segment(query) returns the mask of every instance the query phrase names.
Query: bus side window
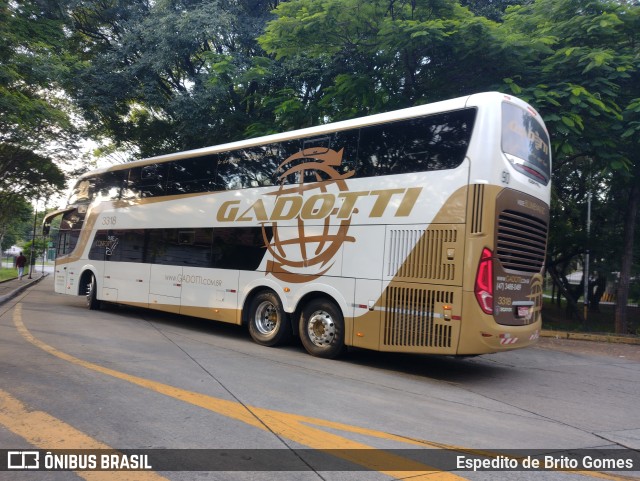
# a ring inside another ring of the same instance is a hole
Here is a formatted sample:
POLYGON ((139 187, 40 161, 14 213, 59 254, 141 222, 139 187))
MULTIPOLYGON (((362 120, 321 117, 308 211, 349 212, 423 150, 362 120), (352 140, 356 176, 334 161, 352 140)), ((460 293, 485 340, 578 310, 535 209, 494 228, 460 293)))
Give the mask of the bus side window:
POLYGON ((165 163, 147 165, 141 168, 139 186, 138 186, 142 197, 149 197, 166 195, 166 189, 168 165, 165 163))
POLYGON ((415 120, 419 122, 417 129, 429 133, 408 149, 408 154, 416 159, 412 161, 418 171, 452 169, 458 167, 463 161, 466 155, 474 125, 476 113, 476 109, 464 109, 415 120))
POLYGON ((233 190, 243 188, 243 173, 241 165, 241 157, 237 151, 233 151, 220 154, 220 158, 217 171, 217 180, 216 182, 222 190, 233 190))
POLYGON ((122 192, 122 198, 127 199, 143 198, 166 195, 166 178, 167 164, 152 164, 146 166, 136 167, 129 170, 129 174, 122 192))
POLYGON ((362 128, 358 152, 359 166, 358 176, 371 176, 430 171, 456 168, 464 159, 469 143, 475 118, 475 109, 465 109, 382 125, 362 128))
POLYGON ((332 145, 332 149, 341 153, 340 165, 334 168, 343 176, 356 170, 357 162, 357 152, 359 143, 360 129, 353 129, 350 130, 333 133, 332 145))
POLYGON ((110 258, 111 261, 130 262, 140 263, 144 262, 145 250, 145 230, 141 229, 128 229, 130 230, 118 231, 110 231, 110 235, 112 235, 119 240, 119 244, 110 258))
POLYGON ((274 184, 272 174, 276 170, 279 163, 280 155, 280 149, 278 144, 267 144, 267 145, 251 147, 232 151, 220 154, 220 160, 217 173, 218 183, 223 189, 230 190, 257 187, 269 186, 274 184))
POLYGON ((372 176, 387 175, 391 173, 393 165, 400 162, 402 155, 401 147, 404 143, 404 136, 408 126, 403 122, 399 122, 395 124, 365 127, 361 129, 360 139, 358 151, 359 166, 358 173, 359 176, 372 176))
POLYGON ((174 195, 214 191, 220 189, 216 182, 216 172, 218 160, 218 154, 205 155, 207 156, 177 160, 170 163, 168 178, 167 194, 174 195))
POLYGON ((91 200, 96 200, 100 201, 109 200, 116 200, 120 198, 121 191, 127 172, 126 170, 116 171, 106 172, 91 180, 90 193, 91 200))
POLYGON ((244 270, 257 270, 266 253, 266 248, 264 238, 265 232, 269 241, 272 236, 272 228, 266 228, 264 233, 261 227, 223 227, 219 228, 215 228, 213 234, 213 267, 221 269, 244 270))
POLYGON ((280 152, 280 159, 277 164, 277 168, 272 173, 274 184, 286 185, 299 184, 302 180, 298 172, 290 171, 300 160, 288 161, 290 157, 300 153, 302 146, 302 142, 299 140, 289 140, 291 141, 279 142, 280 152))
POLYGON ((176 265, 202 267, 211 267, 212 263, 211 247, 213 228, 179 229, 172 229, 153 229, 149 231, 149 238, 145 258, 145 262, 164 265, 176 265))

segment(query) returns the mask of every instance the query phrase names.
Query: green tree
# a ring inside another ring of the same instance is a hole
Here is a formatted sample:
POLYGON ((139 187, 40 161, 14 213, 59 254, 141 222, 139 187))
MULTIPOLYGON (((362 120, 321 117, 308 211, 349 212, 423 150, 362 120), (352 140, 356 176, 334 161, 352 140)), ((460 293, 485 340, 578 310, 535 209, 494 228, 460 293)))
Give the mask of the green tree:
POLYGON ((248 126, 260 118, 262 111, 259 104, 262 88, 272 88, 269 76, 260 61, 261 50, 255 40, 274 5, 266 1, 239 2, 223 0, 159 0, 155 2, 144 0, 72 1, 70 8, 72 40, 75 51, 84 61, 75 65, 69 91, 76 100, 89 124, 94 126, 93 136, 106 136, 134 154, 148 156, 225 142, 241 137, 248 126))
POLYGON ((561 223, 566 219, 564 231, 573 241, 551 244, 551 252, 561 257, 584 253, 587 245, 583 226, 586 219, 584 208, 589 190, 603 200, 618 199, 616 204, 595 202, 595 207, 605 209, 595 215, 605 219, 616 216, 610 212, 612 205, 619 205, 623 213, 615 227, 609 224, 610 233, 622 234, 622 243, 601 232, 605 224, 598 224, 590 245, 599 246, 594 240, 610 238, 609 246, 619 246, 619 250, 609 247, 606 255, 600 249, 599 258, 615 253, 621 256, 616 266, 620 273, 617 297, 616 332, 627 332, 627 303, 635 241, 635 227, 638 219, 640 160, 638 117, 640 104, 640 73, 638 60, 640 56, 640 9, 637 2, 561 0, 538 0, 532 3, 509 9, 502 27, 508 32, 507 38, 534 39, 547 47, 534 50, 535 55, 522 55, 526 50, 513 50, 523 67, 516 71, 519 77, 511 76, 505 80, 512 91, 539 107, 554 138, 556 212, 553 217, 561 223))
POLYGON ((43 2, 24 0, 10 1, 0 0, 0 89, 0 143, 39 152, 46 143, 50 149, 68 149, 76 139, 76 134, 68 114, 69 104, 61 89, 65 77, 67 61, 64 45, 63 21, 60 17, 61 6, 57 1, 43 2))
POLYGON ((27 213, 26 203, 35 199, 48 197, 52 193, 64 187, 64 174, 53 161, 61 159, 73 147, 77 133, 70 120, 69 113, 69 103, 62 90, 66 63, 64 45, 63 21, 60 16, 60 5, 56 2, 43 2, 26 0, 0 1, 0 241, 14 241, 17 234, 15 230, 27 213))
POLYGON ((30 225, 29 219, 33 219, 33 212, 31 206, 22 198, 18 196, 10 196, 0 195, 0 254, 13 245, 24 239, 30 225))
POLYGON ((49 158, 40 156, 32 151, 6 144, 0 143, 0 247, 9 246, 18 240, 25 238, 25 226, 29 226, 32 218, 32 209, 28 201, 43 199, 48 199, 50 195, 64 188, 65 184, 65 176, 58 166, 49 158))
POLYGON ((462 6, 468 7, 475 15, 482 16, 495 21, 502 21, 504 15, 506 10, 509 6, 520 5, 529 1, 527 0, 461 0, 460 2, 462 6))
POLYGON ((516 67, 514 58, 506 49, 495 47, 505 43, 498 23, 475 15, 452 0, 422 0, 406 1, 384 0, 301 0, 281 3, 275 11, 277 18, 270 22, 259 40, 264 49, 278 60, 287 60, 298 69, 289 73, 305 88, 292 89, 286 103, 316 113, 310 123, 341 119, 409 106, 480 91, 501 82, 516 67), (308 63, 314 66, 311 70, 303 68, 308 63))

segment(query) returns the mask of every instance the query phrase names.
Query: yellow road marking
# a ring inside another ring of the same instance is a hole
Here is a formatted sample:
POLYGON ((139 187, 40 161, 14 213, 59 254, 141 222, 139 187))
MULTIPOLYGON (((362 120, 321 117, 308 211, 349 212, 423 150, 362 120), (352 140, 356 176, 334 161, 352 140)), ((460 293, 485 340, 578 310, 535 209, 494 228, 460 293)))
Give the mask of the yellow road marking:
MULTIPOLYGON (((20 401, 7 392, 0 389, 0 423, 12 432, 21 437, 32 445, 41 449, 52 450, 70 449, 107 450, 113 450, 113 448, 91 437, 59 419, 41 411, 31 411, 20 401)), ((133 471, 122 471, 118 472, 106 471, 76 471, 77 475, 88 481, 168 481, 165 477, 153 472, 133 471)))
MULTIPOLYGON (((326 420, 245 405, 235 402, 186 390, 104 367, 75 357, 61 351, 43 342, 32 335, 22 321, 22 304, 16 304, 14 311, 14 323, 21 336, 30 343, 54 356, 79 366, 116 378, 217 413, 226 417, 237 420, 259 429, 272 432, 279 436, 316 450, 327 451, 348 461, 396 478, 409 478, 413 480, 425 480, 435 475, 439 480, 459 480, 464 478, 372 447, 320 429, 327 428, 424 447, 443 449, 494 457, 500 454, 404 437, 388 433, 326 420), (398 465, 406 467, 406 471, 386 471, 381 466, 398 465), (375 459, 371 459, 371 450, 375 450, 375 459)), ((610 475, 606 473, 586 471, 569 471, 570 473, 614 481, 633 479, 637 478, 610 475)))
MULTIPOLYGON (((329 423, 324 420, 255 407, 244 406, 234 401, 230 401, 182 389, 124 373, 80 359, 58 350, 33 336, 25 326, 22 320, 22 305, 17 304, 14 311, 14 323, 22 337, 35 346, 59 358, 69 362, 151 390, 245 423, 257 428, 269 431, 310 448, 325 451, 330 451, 346 460, 396 478, 410 477, 414 480, 426 479, 427 476, 437 473, 438 479, 449 480, 459 480, 464 478, 382 451, 376 451, 375 460, 371 455, 372 447, 313 427, 313 425, 330 427, 347 431, 354 430, 351 426, 338 423, 329 423), (407 471, 384 471, 378 467, 392 464, 406 466, 407 471), (343 453, 334 450, 345 450, 343 453)), ((366 430, 371 433, 376 433, 379 438, 394 439, 386 433, 366 430)))

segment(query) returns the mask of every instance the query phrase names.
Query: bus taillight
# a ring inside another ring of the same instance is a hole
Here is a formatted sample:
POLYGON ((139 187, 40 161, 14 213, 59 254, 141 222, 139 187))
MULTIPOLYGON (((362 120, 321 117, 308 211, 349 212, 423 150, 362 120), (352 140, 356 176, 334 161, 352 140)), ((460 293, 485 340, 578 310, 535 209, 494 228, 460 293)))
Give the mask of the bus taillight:
POLYGON ((477 272, 474 291, 477 300, 482 310, 487 314, 493 314, 493 279, 492 252, 488 248, 484 248, 481 257, 477 272))

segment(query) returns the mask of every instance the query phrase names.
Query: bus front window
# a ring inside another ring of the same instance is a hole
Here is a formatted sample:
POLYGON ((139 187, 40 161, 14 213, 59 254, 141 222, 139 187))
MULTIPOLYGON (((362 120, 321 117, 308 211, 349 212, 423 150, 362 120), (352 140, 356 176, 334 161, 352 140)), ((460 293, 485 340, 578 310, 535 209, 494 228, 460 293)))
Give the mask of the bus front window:
POLYGON ((82 227, 84 219, 84 215, 75 210, 73 210, 65 213, 62 218, 60 226, 57 249, 57 256, 63 256, 71 253, 76 246, 82 227))

